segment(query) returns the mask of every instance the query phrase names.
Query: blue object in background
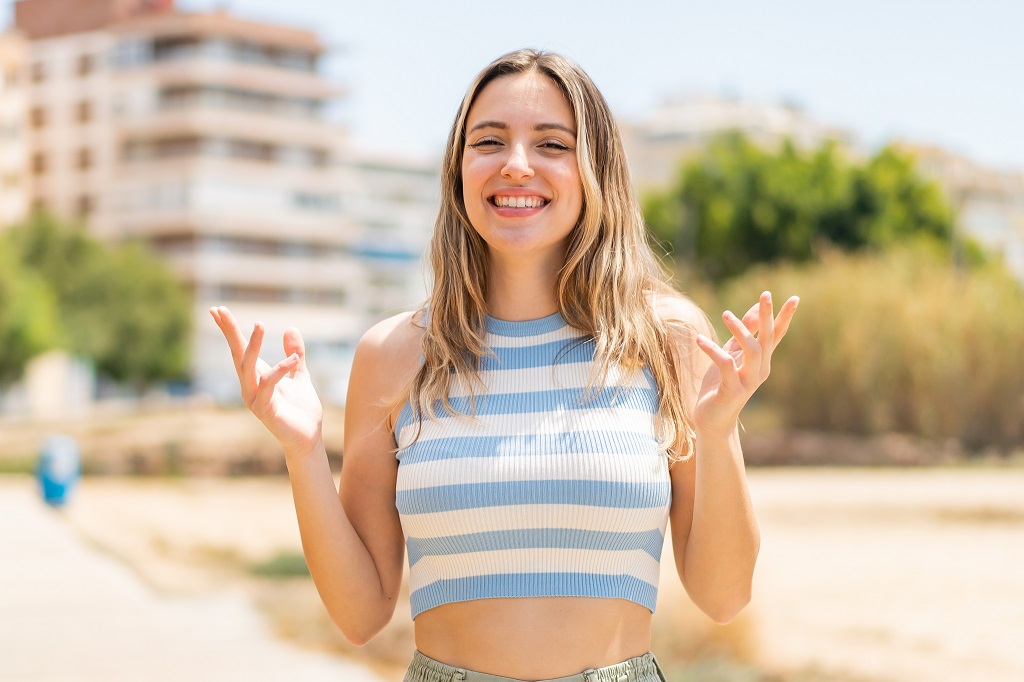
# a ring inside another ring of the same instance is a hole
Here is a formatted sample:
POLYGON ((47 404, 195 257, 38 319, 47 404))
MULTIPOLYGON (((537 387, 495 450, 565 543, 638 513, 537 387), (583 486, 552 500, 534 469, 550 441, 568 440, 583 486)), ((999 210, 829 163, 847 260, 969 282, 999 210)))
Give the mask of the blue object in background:
POLYGON ((80 477, 81 470, 79 449, 76 440, 70 436, 52 435, 44 440, 37 468, 37 475, 44 501, 53 506, 61 506, 66 502, 69 494, 80 477))

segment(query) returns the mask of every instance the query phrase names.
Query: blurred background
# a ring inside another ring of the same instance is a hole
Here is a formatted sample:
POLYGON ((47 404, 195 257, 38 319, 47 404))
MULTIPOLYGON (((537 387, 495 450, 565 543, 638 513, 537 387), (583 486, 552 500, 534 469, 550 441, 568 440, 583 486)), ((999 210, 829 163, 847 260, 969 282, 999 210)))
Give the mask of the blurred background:
MULTIPOLYGON (((206 311, 227 304, 245 327, 262 320, 274 341, 288 325, 302 329, 315 382, 326 405, 325 436, 335 470, 341 466, 344 401, 353 346, 372 323, 422 302, 428 286, 421 260, 437 207, 440 157, 454 111, 474 74, 497 55, 524 45, 564 52, 589 71, 616 113, 652 237, 677 285, 711 314, 745 310, 762 290, 802 296, 800 314, 744 420, 745 455, 763 537, 753 602, 734 623, 717 627, 694 610, 666 565, 653 645, 672 680, 1024 680, 1024 377, 1024 135, 1022 4, 1011 2, 862 3, 840 7, 800 0, 788 3, 528 2, 497 8, 479 3, 127 0, 0 0, 0 679, 269 679, 397 680, 413 649, 407 603, 382 635, 360 650, 346 645, 327 619, 302 560, 282 455, 240 403, 228 350, 206 311)), ((264 356, 273 363, 283 354, 271 340, 264 356)))

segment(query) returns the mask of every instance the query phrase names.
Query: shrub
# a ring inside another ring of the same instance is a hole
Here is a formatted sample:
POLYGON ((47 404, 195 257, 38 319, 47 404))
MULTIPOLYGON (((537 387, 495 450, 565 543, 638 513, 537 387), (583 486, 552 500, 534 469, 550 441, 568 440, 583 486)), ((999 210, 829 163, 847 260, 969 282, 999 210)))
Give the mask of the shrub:
POLYGON ((879 255, 826 254, 822 261, 805 267, 784 266, 753 271, 724 290, 723 299, 741 314, 763 289, 771 289, 779 302, 792 293, 802 296, 800 308, 791 330, 773 360, 771 378, 761 390, 760 401, 770 401, 788 427, 865 434, 900 432, 931 438, 957 438, 970 449, 1020 447, 1024 439, 1024 289, 997 263, 969 270, 957 269, 926 246, 916 245, 879 255))
POLYGON ((309 577, 309 570, 302 553, 294 551, 281 551, 265 561, 250 566, 250 572, 255 575, 268 578, 284 578, 309 577))

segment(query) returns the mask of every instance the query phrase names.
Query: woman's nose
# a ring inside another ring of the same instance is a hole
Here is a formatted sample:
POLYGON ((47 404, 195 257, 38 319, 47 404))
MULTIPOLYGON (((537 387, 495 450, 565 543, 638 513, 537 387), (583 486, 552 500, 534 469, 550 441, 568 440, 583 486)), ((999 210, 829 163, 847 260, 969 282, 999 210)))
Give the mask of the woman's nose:
POLYGON ((533 172, 525 147, 521 144, 514 144, 509 147, 508 155, 502 170, 502 175, 508 178, 517 180, 526 177, 533 177, 533 172))

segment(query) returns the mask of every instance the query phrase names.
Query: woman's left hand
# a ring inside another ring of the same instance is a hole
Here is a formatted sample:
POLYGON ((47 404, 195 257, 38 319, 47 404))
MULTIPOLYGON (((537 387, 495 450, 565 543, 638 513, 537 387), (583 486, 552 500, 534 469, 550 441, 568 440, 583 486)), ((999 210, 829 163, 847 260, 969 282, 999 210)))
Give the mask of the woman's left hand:
POLYGON ((696 433, 726 437, 733 432, 740 412, 753 393, 768 378, 772 353, 787 331, 799 301, 798 297, 789 297, 775 318, 770 291, 762 293, 759 302, 750 308, 741 320, 728 310, 723 315, 723 321, 733 336, 721 347, 704 335, 697 335, 697 345, 713 361, 703 379, 693 416, 696 433))

